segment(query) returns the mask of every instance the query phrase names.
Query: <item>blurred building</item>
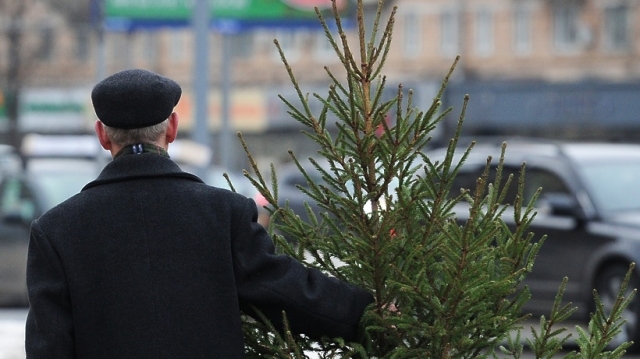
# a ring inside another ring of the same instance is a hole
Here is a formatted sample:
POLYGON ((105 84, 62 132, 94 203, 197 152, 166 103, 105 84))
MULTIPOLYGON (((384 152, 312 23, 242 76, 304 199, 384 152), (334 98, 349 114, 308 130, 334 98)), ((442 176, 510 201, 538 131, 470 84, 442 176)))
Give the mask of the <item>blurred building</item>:
MULTIPOLYGON (((458 53, 463 56, 446 91, 445 105, 460 110, 464 93, 471 96, 467 116, 467 133, 611 138, 615 136, 635 141, 640 139, 640 65, 640 1, 629 0, 388 0, 381 21, 382 29, 393 7, 397 6, 393 43, 384 72, 387 77, 389 97, 393 95, 398 84, 415 90, 414 105, 426 110, 458 53)), ((47 0, 24 0, 30 8, 20 28, 32 49, 28 69, 21 74, 23 83, 19 124, 22 132, 90 132, 94 118, 88 94, 93 84, 102 76, 130 67, 146 68, 174 78, 185 87, 184 99, 179 110, 183 119, 183 133, 187 135, 193 126, 194 32, 187 27, 105 32, 102 45, 90 15, 83 21, 73 20, 47 6, 47 0)), ((214 142, 221 128, 220 107, 223 54, 231 57, 231 128, 242 132, 255 145, 254 152, 273 157, 286 156, 286 149, 306 151, 308 140, 299 134, 300 127, 289 115, 278 94, 296 101, 291 83, 272 39, 278 39, 304 92, 326 94, 329 82, 324 66, 339 76, 342 67, 322 30, 309 28, 285 29, 256 28, 228 35, 212 31, 209 36, 210 91, 209 120, 214 142), (223 50, 223 36, 232 36, 232 48, 223 50)), ((10 50, 8 13, 0 13, 0 79, 6 75, 10 50)), ((372 25, 377 1, 366 1, 368 27, 372 25)), ((447 136, 447 125, 457 120, 457 113, 443 125, 441 134, 447 136)), ((356 46, 355 29, 350 29, 350 46, 356 46)))

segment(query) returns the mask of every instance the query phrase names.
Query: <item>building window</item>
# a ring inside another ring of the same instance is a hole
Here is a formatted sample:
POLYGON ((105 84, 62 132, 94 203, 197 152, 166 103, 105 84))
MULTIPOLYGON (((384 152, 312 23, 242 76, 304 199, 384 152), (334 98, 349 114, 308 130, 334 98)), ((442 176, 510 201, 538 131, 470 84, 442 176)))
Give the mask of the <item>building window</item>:
POLYGON ((476 15, 476 28, 475 45, 477 54, 485 56, 490 54, 493 52, 494 42, 494 33, 493 14, 488 8, 481 8, 476 15))
POLYGON ((128 54, 128 43, 127 34, 115 33, 106 37, 107 41, 107 50, 109 54, 108 56, 111 63, 120 65, 127 64, 129 56, 123 56, 123 54, 128 54))
MULTIPOLYGON (((215 54, 219 54, 219 49, 222 49, 223 45, 222 36, 219 32, 210 32, 208 39, 208 46, 210 53, 215 54)), ((209 64, 218 64, 221 60, 221 56, 216 55, 214 56, 209 56, 209 64)), ((194 49, 197 45, 196 41, 194 38, 194 49)))
MULTIPOLYGON (((338 57, 329 39, 324 31, 318 31, 314 32, 315 40, 315 54, 316 58, 323 61, 332 60, 338 60, 338 57)), ((333 39, 338 45, 339 49, 342 43, 338 33, 336 29, 336 31, 332 31, 331 35, 333 39)))
POLYGON ((513 43, 515 54, 528 54, 531 52, 532 44, 532 21, 531 8, 518 3, 515 8, 513 17, 514 21, 514 33, 513 43))
POLYGON ((170 32, 170 47, 169 52, 171 61, 175 63, 179 63, 183 61, 186 57, 186 36, 185 32, 181 30, 176 29, 170 32))
POLYGON ((441 15, 441 50, 443 55, 455 55, 459 50, 459 16, 457 12, 453 10, 445 10, 441 15))
MULTIPOLYGON (((301 54, 302 50, 302 46, 305 42, 307 32, 303 30, 281 29, 283 30, 276 30, 275 38, 278 42, 288 62, 293 62, 297 61, 301 54)), ((276 46, 274 46, 273 57, 276 61, 280 61, 281 58, 276 46)))
POLYGON ((554 42, 556 49, 561 51, 578 49, 580 44, 580 34, 579 9, 577 5, 571 2, 567 3, 561 1, 556 3, 553 16, 554 32, 554 42))
POLYGON ((87 25, 84 26, 80 25, 75 28, 76 45, 75 43, 75 59, 81 62, 86 62, 89 58, 91 46, 90 47, 91 35, 91 28, 87 25))
POLYGON ((40 30, 40 44, 36 54, 38 59, 48 61, 52 60, 55 46, 55 32, 53 27, 44 25, 40 30))
POLYGON ((404 26, 404 37, 403 50, 406 57, 411 58, 415 58, 420 54, 422 45, 422 31, 420 18, 418 13, 412 12, 404 15, 403 28, 404 26))
POLYGON ((223 36, 232 36, 232 49, 231 49, 233 57, 242 58, 249 58, 252 56, 254 47, 254 32, 242 32, 235 34, 227 34, 223 36))
POLYGON ((149 64, 153 64, 157 63, 159 44, 158 32, 152 31, 148 31, 150 32, 145 33, 144 44, 143 48, 145 61, 149 64))
POLYGON ((615 51, 628 50, 630 46, 629 21, 629 7, 622 4, 615 7, 609 7, 604 9, 604 44, 606 49, 615 51))

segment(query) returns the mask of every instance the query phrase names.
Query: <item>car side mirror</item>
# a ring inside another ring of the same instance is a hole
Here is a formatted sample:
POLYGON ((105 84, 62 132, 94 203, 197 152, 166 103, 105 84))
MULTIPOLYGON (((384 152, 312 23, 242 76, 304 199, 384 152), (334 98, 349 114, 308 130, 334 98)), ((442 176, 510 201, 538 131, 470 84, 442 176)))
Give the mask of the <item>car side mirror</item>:
POLYGON ((549 209, 549 214, 559 216, 565 216, 578 217, 579 213, 578 209, 579 207, 576 199, 572 196, 570 194, 557 192, 552 192, 550 193, 545 193, 540 197, 539 201, 543 202, 549 209))

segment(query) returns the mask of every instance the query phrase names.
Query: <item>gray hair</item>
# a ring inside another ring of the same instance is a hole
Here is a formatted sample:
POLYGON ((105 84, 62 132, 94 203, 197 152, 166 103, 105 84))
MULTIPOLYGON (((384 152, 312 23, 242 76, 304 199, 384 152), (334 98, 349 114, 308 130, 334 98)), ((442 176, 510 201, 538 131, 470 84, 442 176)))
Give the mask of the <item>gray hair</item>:
POLYGON ((160 123, 152 126, 134 129, 123 129, 115 128, 104 125, 105 131, 110 140, 115 144, 119 146, 123 146, 141 143, 147 143, 152 144, 157 142, 166 131, 169 125, 169 120, 167 119, 160 123))

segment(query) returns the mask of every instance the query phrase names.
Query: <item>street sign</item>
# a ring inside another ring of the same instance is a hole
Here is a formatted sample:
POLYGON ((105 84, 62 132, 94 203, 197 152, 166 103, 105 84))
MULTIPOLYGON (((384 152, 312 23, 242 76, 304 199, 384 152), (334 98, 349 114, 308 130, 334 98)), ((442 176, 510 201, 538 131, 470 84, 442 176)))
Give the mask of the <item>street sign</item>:
MULTIPOLYGON (((210 0, 211 17, 211 26, 220 30, 237 31, 257 27, 279 27, 320 26, 314 8, 317 7, 324 13, 330 17, 332 5, 331 0, 210 0)), ((108 29, 114 31, 130 31, 140 28, 171 26, 188 26, 193 15, 192 10, 193 0, 105 0, 104 6, 105 24, 108 29)), ((353 12, 354 3, 348 0, 337 0, 336 4, 347 26, 349 21, 349 14, 353 12)))

